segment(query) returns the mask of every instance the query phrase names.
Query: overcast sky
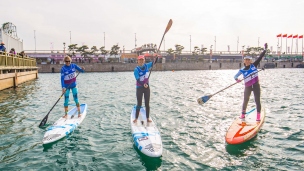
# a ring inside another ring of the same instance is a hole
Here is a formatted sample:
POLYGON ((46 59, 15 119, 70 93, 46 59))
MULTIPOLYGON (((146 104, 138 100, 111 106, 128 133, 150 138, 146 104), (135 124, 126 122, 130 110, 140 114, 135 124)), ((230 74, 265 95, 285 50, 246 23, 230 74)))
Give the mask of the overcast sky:
MULTIPOLYGON (((71 43, 80 45, 84 44, 90 47, 95 45, 99 48, 104 45, 104 32, 105 34, 105 45, 106 49, 110 49, 114 44, 118 44, 122 49, 123 45, 127 51, 135 48, 135 32, 137 40, 136 45, 140 46, 147 43, 159 44, 168 22, 171 18, 173 21, 173 25, 165 37, 165 41, 162 45, 161 50, 173 48, 175 44, 183 45, 188 52, 190 48, 190 34, 191 36, 191 50, 195 46, 203 46, 209 49, 210 45, 215 46, 215 35, 216 37, 216 51, 227 51, 229 45, 231 51, 237 51, 237 37, 239 37, 239 45, 238 49, 240 52, 242 46, 258 46, 258 38, 260 47, 266 42, 276 50, 277 40, 276 35, 282 33, 304 35, 304 17, 303 12, 304 0, 228 0, 115 0, 9 0, 1 2, 0 11, 1 11, 0 24, 7 22, 12 22, 17 28, 18 37, 23 40, 25 50, 35 50, 34 29, 36 34, 36 50, 50 50, 53 42, 53 49, 58 50, 63 49, 63 42, 70 45, 70 31, 71 33, 71 43)), ((287 42, 283 38, 283 48, 284 50, 287 42)), ((299 50, 302 45, 302 41, 300 38, 299 43, 299 50)), ((288 45, 291 46, 291 39, 288 39, 288 45)))

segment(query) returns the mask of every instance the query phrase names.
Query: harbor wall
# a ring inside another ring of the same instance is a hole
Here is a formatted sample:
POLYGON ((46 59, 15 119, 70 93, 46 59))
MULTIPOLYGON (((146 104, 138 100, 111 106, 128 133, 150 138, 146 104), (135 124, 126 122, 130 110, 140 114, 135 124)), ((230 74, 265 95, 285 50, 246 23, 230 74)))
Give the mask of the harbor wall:
MULTIPOLYGON (((152 70, 157 71, 169 71, 176 70, 174 71, 183 70, 220 70, 239 69, 243 67, 243 63, 239 62, 215 62, 211 63, 205 62, 196 62, 193 61, 189 62, 181 62, 161 63, 157 63, 156 67, 152 70)), ((76 63, 77 65, 85 67, 86 72, 116 72, 133 71, 137 64, 135 63, 76 63)), ((296 68, 300 65, 304 65, 303 62, 261 62, 258 67, 261 68, 263 67, 268 68, 296 68)), ((63 64, 37 64, 38 70, 41 73, 59 73, 63 64)))

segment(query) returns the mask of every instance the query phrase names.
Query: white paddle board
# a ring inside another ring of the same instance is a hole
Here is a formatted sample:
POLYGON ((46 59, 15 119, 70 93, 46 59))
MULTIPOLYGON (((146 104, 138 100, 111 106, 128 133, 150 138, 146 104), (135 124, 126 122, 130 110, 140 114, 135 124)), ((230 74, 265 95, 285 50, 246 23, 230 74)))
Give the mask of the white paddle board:
POLYGON ((51 127, 50 126, 47 130, 44 135, 43 140, 42 139, 43 144, 48 144, 56 141, 72 133, 77 127, 84 119, 86 117, 87 109, 87 104, 81 104, 80 107, 81 113, 81 117, 78 117, 78 113, 77 108, 76 106, 69 111, 68 114, 67 118, 63 118, 63 114, 51 127))
POLYGON ((155 123, 152 118, 149 118, 153 121, 147 123, 146 115, 146 111, 144 107, 141 107, 138 119, 136 123, 132 123, 135 118, 136 110, 136 106, 134 106, 131 113, 130 121, 133 140, 136 147, 140 151, 144 154, 150 157, 160 157, 162 154, 162 142, 161 138, 160 133, 155 123))

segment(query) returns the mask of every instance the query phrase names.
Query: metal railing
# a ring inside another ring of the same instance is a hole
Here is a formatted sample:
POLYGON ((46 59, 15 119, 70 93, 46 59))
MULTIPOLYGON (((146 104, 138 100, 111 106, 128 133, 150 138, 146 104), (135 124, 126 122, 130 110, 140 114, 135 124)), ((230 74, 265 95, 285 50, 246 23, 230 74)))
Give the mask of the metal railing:
POLYGON ((2 66, 9 67, 7 66, 16 67, 35 67, 37 66, 35 58, 31 58, 27 56, 21 57, 23 56, 17 55, 16 55, 4 52, 0 52, 0 66, 2 66))

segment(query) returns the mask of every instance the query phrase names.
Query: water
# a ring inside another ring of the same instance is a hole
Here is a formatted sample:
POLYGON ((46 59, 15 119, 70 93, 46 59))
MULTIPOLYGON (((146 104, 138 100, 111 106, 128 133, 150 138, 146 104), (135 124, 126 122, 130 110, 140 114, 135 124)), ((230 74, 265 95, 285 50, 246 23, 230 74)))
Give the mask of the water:
MULTIPOLYGON (((79 96, 80 102, 88 104, 88 115, 79 127, 75 130, 71 136, 49 145, 42 145, 42 138, 47 128, 38 128, 39 123, 48 112, 61 94, 59 74, 39 74, 38 80, 28 82, 15 89, 8 89, 0 92, 0 170, 298 170, 304 170, 304 133, 303 118, 304 106, 303 69, 270 69, 259 73, 262 90, 262 104, 266 109, 266 120, 258 136, 249 142, 239 145, 226 145, 225 140, 226 131, 234 119, 240 114, 243 92, 243 83, 238 84, 214 96, 202 106, 197 105, 196 99, 202 96, 212 94, 234 83, 233 77, 237 70, 179 71, 155 72, 151 73, 151 115, 156 121, 161 132, 163 143, 163 155, 159 158, 150 158, 143 155, 135 149, 132 141, 129 123, 129 118, 132 107, 136 102, 133 72, 107 73, 81 73, 78 77, 79 96)), ((56 121, 63 113, 63 100, 61 100, 51 112, 48 121, 48 126, 56 121)), ((248 108, 254 106, 253 94, 248 108)))

